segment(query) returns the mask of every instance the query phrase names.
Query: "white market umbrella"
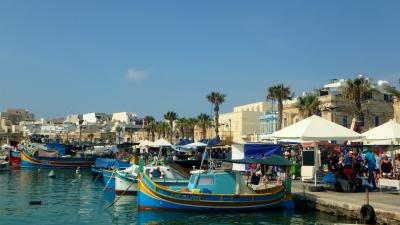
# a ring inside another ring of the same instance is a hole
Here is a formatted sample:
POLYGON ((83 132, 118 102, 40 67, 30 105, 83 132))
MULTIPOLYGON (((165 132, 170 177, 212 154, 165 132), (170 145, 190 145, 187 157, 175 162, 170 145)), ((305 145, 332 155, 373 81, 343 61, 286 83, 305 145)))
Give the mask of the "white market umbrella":
POLYGON ((156 141, 155 141, 152 146, 155 147, 163 147, 172 146, 172 144, 166 140, 164 139, 160 139, 156 141))
MULTIPOLYGON (((340 125, 315 115, 307 118, 300 121, 272 134, 271 137, 278 139, 297 139, 303 141, 320 141, 335 140, 346 141, 350 140, 361 139, 363 136, 360 134, 340 125)), ((317 184, 316 175, 316 169, 317 149, 314 152, 314 183, 315 186, 317 184)))
POLYGON ((400 124, 399 124, 392 120, 391 120, 387 122, 366 132, 363 133, 364 137, 365 135, 365 140, 370 141, 381 140, 388 140, 394 142, 399 142, 400 140, 400 124))
POLYGON ((207 144, 200 142, 195 142, 193 143, 192 143, 182 146, 182 148, 187 149, 195 149, 199 147, 206 147, 207 145, 207 144))
POLYGON ((150 146, 154 145, 154 142, 153 142, 146 140, 142 140, 144 141, 140 141, 139 146, 140 148, 148 146, 150 146))
POLYGON ((354 140, 363 138, 363 135, 360 134, 340 125, 315 115, 307 118, 300 121, 272 134, 271 137, 278 139, 296 139, 306 141, 316 141, 339 140, 344 140, 342 141, 350 140, 354 140))

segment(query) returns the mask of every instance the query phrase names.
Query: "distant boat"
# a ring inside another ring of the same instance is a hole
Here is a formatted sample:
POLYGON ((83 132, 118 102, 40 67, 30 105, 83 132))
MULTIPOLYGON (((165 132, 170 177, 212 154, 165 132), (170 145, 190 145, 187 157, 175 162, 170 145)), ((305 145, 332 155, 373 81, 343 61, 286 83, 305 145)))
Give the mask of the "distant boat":
MULTIPOLYGON (((238 171, 225 171, 212 170, 208 171, 195 171, 192 175, 189 183, 186 187, 179 190, 171 186, 163 186, 153 181, 147 173, 140 173, 138 177, 138 210, 145 210, 158 209, 181 210, 206 211, 223 211, 256 210, 272 208, 294 208, 291 193, 291 184, 290 177, 286 175, 286 179, 274 187, 268 188, 262 184, 260 188, 258 186, 260 180, 252 179, 251 183, 246 182, 242 173, 238 171)), ((282 166, 287 173, 290 162, 279 156, 267 157, 268 160, 230 160, 231 163, 251 164, 253 163, 271 166, 282 166)))
POLYGON ((38 167, 61 168, 78 168, 76 167, 85 168, 89 168, 95 164, 96 158, 74 157, 58 157, 56 152, 52 151, 38 150, 31 152, 26 150, 21 151, 21 167, 38 167))

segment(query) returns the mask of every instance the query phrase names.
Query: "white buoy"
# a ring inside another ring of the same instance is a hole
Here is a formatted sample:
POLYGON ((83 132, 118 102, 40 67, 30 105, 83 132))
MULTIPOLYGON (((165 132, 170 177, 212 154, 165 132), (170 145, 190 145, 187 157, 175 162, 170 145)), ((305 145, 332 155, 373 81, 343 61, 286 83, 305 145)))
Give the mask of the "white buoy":
POLYGON ((76 174, 78 174, 80 171, 80 167, 78 166, 76 170, 76 174))
POLYGON ((48 176, 50 178, 55 178, 55 175, 54 170, 51 170, 48 176))

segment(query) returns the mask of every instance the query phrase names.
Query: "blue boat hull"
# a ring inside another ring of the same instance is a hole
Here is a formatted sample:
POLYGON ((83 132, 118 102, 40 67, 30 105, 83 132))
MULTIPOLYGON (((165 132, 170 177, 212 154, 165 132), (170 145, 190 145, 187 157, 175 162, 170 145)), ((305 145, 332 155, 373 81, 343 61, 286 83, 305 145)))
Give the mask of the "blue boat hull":
POLYGON ((151 181, 151 179, 146 175, 141 174, 138 179, 138 209, 143 210, 155 209, 174 210, 212 211, 251 211, 272 208, 281 208, 292 209, 295 207, 290 193, 285 192, 283 188, 278 187, 274 190, 268 193, 251 195, 229 195, 197 194, 182 192, 172 191, 151 181))
POLYGON ((94 165, 96 159, 94 158, 71 158, 49 157, 38 157, 30 155, 22 151, 21 156, 21 167, 35 167, 56 168, 78 168, 76 167, 85 168, 89 168, 93 165, 94 165))
POLYGON ((234 208, 229 206, 229 202, 226 203, 226 207, 199 206, 180 204, 159 199, 150 196, 144 193, 139 190, 138 195, 138 203, 140 201, 139 210, 150 210, 148 209, 155 210, 159 209, 168 210, 178 210, 201 211, 244 211, 248 210, 250 211, 274 208, 290 209, 294 209, 294 203, 291 199, 278 202, 273 204, 256 206, 243 206, 234 208))
POLYGON ((102 171, 101 173, 101 169, 94 167, 91 168, 91 173, 93 177, 98 178, 102 178, 103 176, 102 171))
POLYGON ((105 186, 106 189, 115 189, 115 172, 114 174, 112 170, 101 170, 103 179, 105 186))

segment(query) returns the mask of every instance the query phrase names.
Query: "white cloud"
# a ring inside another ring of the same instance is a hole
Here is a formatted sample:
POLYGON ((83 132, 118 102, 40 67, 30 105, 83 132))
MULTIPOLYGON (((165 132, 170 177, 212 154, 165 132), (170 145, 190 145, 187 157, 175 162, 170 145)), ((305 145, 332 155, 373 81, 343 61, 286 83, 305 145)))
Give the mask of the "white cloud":
POLYGON ((139 81, 144 79, 148 76, 147 75, 144 71, 140 71, 133 68, 130 68, 127 73, 125 77, 127 80, 134 81, 139 81))

